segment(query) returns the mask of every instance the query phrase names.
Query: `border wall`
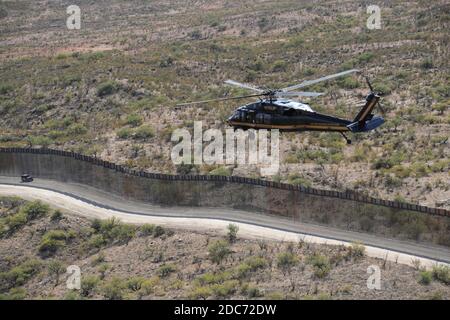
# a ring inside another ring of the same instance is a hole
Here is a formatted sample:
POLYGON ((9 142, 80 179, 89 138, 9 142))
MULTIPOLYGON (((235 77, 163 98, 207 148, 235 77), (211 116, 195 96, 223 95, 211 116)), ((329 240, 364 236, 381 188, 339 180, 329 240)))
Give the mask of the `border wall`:
POLYGON ((46 149, 0 148, 0 175, 18 177, 23 173, 29 173, 38 178, 55 180, 62 182, 84 184, 128 199, 166 206, 192 206, 222 207, 283 216, 298 221, 326 225, 342 229, 370 233, 395 238, 412 240, 450 246, 450 211, 444 209, 426 207, 413 204, 373 198, 353 191, 342 192, 318 189, 269 181, 233 176, 183 175, 169 175, 137 171, 96 158, 65 151, 46 149))

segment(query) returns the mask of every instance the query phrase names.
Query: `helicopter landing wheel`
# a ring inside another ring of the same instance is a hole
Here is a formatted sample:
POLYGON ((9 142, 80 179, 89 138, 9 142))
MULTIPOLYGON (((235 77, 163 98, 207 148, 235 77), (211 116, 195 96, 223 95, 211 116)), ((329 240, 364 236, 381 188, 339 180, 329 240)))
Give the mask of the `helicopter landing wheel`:
POLYGON ((350 145, 352 144, 352 140, 350 140, 342 131, 341 134, 344 138, 349 146, 350 145))

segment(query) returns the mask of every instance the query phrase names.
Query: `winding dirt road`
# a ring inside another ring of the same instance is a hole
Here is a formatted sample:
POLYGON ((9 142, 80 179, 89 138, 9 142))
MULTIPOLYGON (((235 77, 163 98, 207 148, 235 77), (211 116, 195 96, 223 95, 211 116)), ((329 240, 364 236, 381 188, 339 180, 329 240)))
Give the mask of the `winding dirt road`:
POLYGON ((0 196, 19 196, 28 200, 41 200, 56 208, 71 213, 91 218, 109 218, 115 216, 124 222, 138 224, 149 223, 163 225, 169 227, 206 232, 225 233, 227 225, 232 222, 239 226, 239 236, 245 238, 274 240, 281 241, 299 241, 335 245, 348 245, 352 242, 362 242, 366 247, 367 256, 375 257, 408 265, 412 265, 413 259, 419 259, 422 266, 429 267, 437 263, 450 264, 450 249, 445 247, 431 245, 384 238, 362 233, 348 231, 317 225, 301 223, 282 217, 223 208, 213 208, 163 207, 132 201, 83 185, 38 179, 28 184, 21 184, 16 177, 0 177, 0 196))

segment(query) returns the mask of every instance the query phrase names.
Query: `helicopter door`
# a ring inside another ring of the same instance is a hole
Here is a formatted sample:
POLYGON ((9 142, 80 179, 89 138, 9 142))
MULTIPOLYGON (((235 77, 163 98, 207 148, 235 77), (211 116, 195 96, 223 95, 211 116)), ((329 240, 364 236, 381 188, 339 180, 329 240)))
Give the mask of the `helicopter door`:
POLYGON ((256 115, 254 110, 251 110, 248 112, 247 121, 251 123, 255 123, 255 121, 256 115))
POLYGON ((246 112, 244 111, 240 111, 239 114, 239 119, 241 122, 245 122, 246 120, 246 112))
POLYGON ((263 114, 263 123, 266 124, 272 124, 272 115, 270 114, 263 114))
POLYGON ((264 122, 264 114, 262 113, 257 113, 256 116, 256 123, 261 124, 265 123, 264 122))

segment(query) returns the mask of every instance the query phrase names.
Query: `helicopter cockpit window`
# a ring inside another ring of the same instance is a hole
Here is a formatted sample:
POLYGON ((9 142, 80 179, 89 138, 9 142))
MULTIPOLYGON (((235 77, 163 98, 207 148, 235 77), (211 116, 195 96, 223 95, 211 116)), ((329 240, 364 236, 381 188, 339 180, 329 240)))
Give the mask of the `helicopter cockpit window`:
POLYGON ((274 113, 278 111, 278 106, 272 105, 264 105, 263 108, 264 111, 270 113, 274 113))

